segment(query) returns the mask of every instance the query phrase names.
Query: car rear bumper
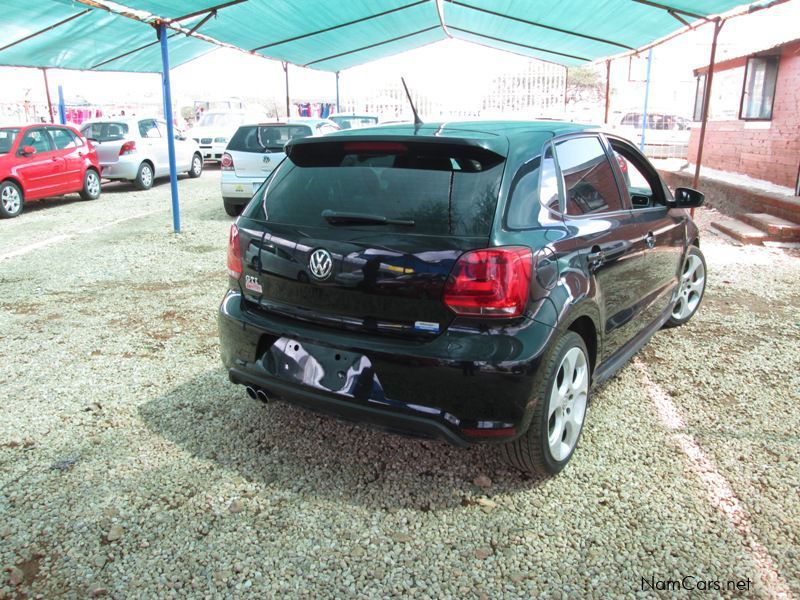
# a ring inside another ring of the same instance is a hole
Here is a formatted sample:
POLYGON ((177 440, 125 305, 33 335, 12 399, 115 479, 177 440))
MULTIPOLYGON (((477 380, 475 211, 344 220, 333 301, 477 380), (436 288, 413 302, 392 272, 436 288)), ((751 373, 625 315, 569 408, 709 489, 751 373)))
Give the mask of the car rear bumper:
POLYGON ((227 141, 226 143, 213 143, 210 145, 203 144, 198 147, 205 161, 220 161, 227 145, 227 141))
POLYGON ((427 342, 361 335, 318 326, 261 312, 257 314, 246 308, 238 291, 228 291, 220 307, 219 322, 222 359, 233 382, 262 389, 268 394, 317 411, 367 423, 399 433, 424 437, 437 437, 457 445, 511 440, 524 432, 530 420, 533 404, 531 397, 540 357, 552 334, 552 329, 535 321, 528 321, 512 335, 460 330, 454 327, 427 342))
POLYGON ((100 162, 101 173, 101 177, 107 179, 134 180, 138 174, 138 170, 142 160, 138 156, 135 160, 131 160, 126 157, 121 157, 119 161, 107 163, 100 162))
POLYGON ((221 188, 222 196, 227 199, 243 199, 242 205, 247 203, 264 180, 267 175, 256 177, 246 177, 238 176, 232 171, 223 171, 221 178, 221 188))

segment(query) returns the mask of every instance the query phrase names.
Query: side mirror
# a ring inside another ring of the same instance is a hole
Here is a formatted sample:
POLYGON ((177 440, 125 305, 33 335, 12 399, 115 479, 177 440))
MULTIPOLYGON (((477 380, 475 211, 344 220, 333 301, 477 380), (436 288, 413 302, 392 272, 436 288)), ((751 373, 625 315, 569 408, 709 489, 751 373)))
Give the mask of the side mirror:
POLYGON ((704 194, 696 190, 689 188, 684 188, 676 188, 674 196, 675 196, 675 202, 673 206, 676 208, 694 208, 702 206, 704 203, 704 194))
POLYGON ((25 156, 28 156, 36 154, 36 149, 32 146, 23 146, 21 150, 21 154, 25 156))

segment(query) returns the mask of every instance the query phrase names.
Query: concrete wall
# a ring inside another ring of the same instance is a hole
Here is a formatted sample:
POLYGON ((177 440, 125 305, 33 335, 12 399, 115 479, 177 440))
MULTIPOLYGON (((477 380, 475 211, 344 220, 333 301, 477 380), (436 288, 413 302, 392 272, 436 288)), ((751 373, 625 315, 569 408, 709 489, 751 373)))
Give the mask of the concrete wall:
MULTIPOLYGON (((783 47, 778 72, 772 121, 755 121, 733 120, 708 122, 703 157, 703 165, 726 171, 739 173, 785 186, 794 188, 800 163, 800 40, 783 47)), ((689 162, 696 163, 700 126, 692 130, 689 149, 689 162)))

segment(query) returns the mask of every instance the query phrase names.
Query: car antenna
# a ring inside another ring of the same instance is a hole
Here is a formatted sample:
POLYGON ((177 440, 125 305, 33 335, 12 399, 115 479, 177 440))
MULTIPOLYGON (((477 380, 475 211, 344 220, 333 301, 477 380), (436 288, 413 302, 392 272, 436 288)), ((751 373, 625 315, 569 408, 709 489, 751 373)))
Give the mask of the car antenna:
POLYGON ((421 120, 415 107, 409 91, 405 81, 403 77, 400 78, 402 83, 414 116, 415 129, 424 124, 422 120, 421 120))

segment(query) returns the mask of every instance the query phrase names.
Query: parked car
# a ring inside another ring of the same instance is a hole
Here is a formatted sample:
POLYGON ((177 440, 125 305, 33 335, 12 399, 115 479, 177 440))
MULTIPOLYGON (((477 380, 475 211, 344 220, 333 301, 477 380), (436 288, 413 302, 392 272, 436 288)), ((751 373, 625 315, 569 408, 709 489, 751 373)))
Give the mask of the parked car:
POLYGON ((340 114, 336 114, 329 117, 329 119, 338 125, 342 129, 353 129, 374 126, 379 123, 379 117, 372 115, 340 114))
POLYGON ((625 139, 572 123, 546 122, 476 122, 378 127, 290 141, 286 159, 269 176, 230 230, 227 265, 230 285, 218 311, 222 359, 232 382, 244 385, 252 398, 281 398, 308 408, 377 425, 388 430, 443 439, 460 446, 484 442, 501 443, 509 463, 536 475, 558 473, 573 456, 582 429, 592 386, 608 379, 662 327, 684 325, 698 310, 705 288, 705 262, 699 247, 699 231, 685 209, 703 204, 703 194, 683 187, 672 194, 648 160, 625 139), (634 204, 615 153, 623 158, 638 199, 634 204))
POLYGON ((240 125, 250 122, 258 122, 267 120, 267 115, 265 111, 249 110, 214 110, 204 114, 196 126, 192 128, 190 132, 191 136, 200 147, 204 161, 221 161, 223 153, 229 141, 240 125))
POLYGON ((0 218, 10 218, 18 216, 23 210, 24 203, 44 198, 78 192, 85 201, 99 198, 101 191, 98 158, 95 148, 73 127, 58 125, 31 125, 0 128, 0 218))
MULTIPOLYGON (((86 122, 81 128, 82 134, 95 143, 101 167, 101 176, 106 179, 131 181, 138 189, 145 190, 152 186, 156 178, 169 176, 168 134, 165 121, 150 117, 140 118, 116 118, 107 120, 86 122)), ((197 178, 202 174, 203 160, 197 144, 179 131, 175 129, 175 149, 176 167, 178 172, 187 172, 190 177, 197 178)))
MULTIPOLYGON (((688 147, 691 131, 691 121, 687 118, 672 114, 658 113, 648 113, 645 131, 645 143, 644 152, 648 157, 657 159, 676 158, 686 158, 688 154, 688 147)), ((641 142, 642 135, 643 115, 639 112, 628 112, 622 116, 615 131, 638 146, 641 142)))
POLYGON ((321 135, 339 130, 338 126, 325 119, 307 119, 294 119, 283 122, 242 125, 236 132, 229 143, 221 160, 221 189, 225 211, 230 216, 238 215, 267 176, 284 158, 283 146, 290 140, 310 136, 321 135))

